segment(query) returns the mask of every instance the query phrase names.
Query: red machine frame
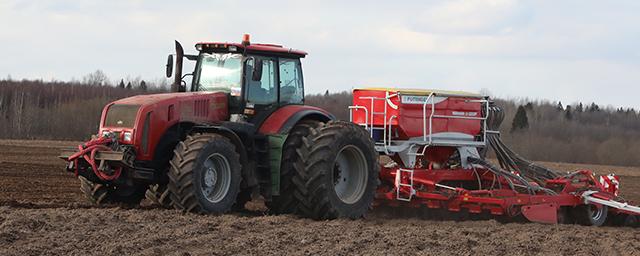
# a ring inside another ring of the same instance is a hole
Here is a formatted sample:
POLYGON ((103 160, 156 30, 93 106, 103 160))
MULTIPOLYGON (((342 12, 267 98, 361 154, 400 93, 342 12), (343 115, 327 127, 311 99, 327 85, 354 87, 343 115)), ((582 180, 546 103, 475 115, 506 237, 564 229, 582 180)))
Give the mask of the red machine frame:
POLYGON ((380 175, 383 184, 378 188, 377 199, 378 205, 424 207, 431 209, 443 209, 453 212, 466 211, 473 214, 488 213, 494 216, 515 217, 521 214, 532 222, 555 223, 566 218, 564 209, 573 209, 581 205, 588 205, 597 211, 603 208, 612 216, 634 216, 640 214, 640 208, 621 202, 617 196, 619 182, 617 176, 610 175, 597 178, 590 170, 581 170, 550 179, 545 179, 540 183, 525 179, 516 171, 508 172, 482 159, 475 150, 487 146, 487 133, 500 134, 487 128, 489 102, 487 97, 468 93, 422 90, 410 90, 374 88, 353 90, 354 105, 349 107, 351 121, 361 125, 369 130, 379 152, 390 157, 394 161, 382 165, 380 175), (409 112, 402 113, 404 98, 408 95, 418 100, 417 104, 422 104, 422 128, 420 122, 402 123, 402 114, 417 115, 409 112), (441 163, 446 161, 457 150, 462 163, 458 166, 443 167, 441 163), (424 130, 423 134, 416 139, 406 135, 412 133, 398 129, 424 130), (454 116, 450 113, 467 113, 474 111, 483 110, 481 115, 472 114, 454 116), (452 119, 465 121, 452 126, 443 123, 452 119), (460 127, 460 124, 474 124, 471 128, 460 127), (455 104, 446 103, 450 99, 455 99, 455 104), (467 137, 456 133, 469 133, 467 137), (436 97, 441 98, 436 105, 436 97), (483 127, 480 131, 473 127, 483 127), (466 106, 461 101, 471 105, 466 106))

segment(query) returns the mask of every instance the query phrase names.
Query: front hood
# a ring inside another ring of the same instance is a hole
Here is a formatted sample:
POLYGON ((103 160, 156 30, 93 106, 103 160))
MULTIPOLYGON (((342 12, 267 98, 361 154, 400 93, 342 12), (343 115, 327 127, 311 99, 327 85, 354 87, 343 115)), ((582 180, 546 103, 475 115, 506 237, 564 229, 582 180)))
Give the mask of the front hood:
POLYGON ((163 93, 157 94, 139 95, 121 99, 113 102, 113 104, 139 105, 143 106, 147 106, 159 103, 170 100, 180 101, 183 99, 191 98, 195 96, 210 95, 212 96, 217 94, 220 95, 224 95, 227 93, 221 92, 181 92, 179 93, 163 93))
POLYGON ((182 122, 192 124, 211 124, 222 121, 228 120, 228 94, 224 92, 186 92, 182 93, 169 93, 141 95, 120 99, 109 104, 103 109, 100 128, 100 135, 105 131, 116 132, 128 132, 132 133, 127 143, 135 145, 145 145, 146 147, 141 149, 145 157, 151 157, 153 147, 170 127, 182 122))

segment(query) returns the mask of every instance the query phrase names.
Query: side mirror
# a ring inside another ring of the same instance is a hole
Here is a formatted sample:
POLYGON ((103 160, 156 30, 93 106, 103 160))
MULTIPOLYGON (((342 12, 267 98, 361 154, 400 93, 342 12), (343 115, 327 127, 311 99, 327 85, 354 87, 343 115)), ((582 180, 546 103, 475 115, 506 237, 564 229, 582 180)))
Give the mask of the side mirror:
POLYGON ((255 81, 260 81, 262 77, 263 64, 262 60, 258 59, 256 61, 255 59, 255 64, 253 68, 252 76, 252 80, 255 81))
POLYGON ((173 75, 173 55, 168 55, 166 67, 166 77, 169 78, 173 75))

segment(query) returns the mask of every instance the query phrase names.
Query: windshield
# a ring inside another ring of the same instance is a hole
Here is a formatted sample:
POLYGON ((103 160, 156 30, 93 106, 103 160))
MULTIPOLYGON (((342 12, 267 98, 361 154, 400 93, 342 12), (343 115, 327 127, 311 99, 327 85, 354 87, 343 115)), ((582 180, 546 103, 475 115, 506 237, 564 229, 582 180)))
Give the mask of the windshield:
POLYGON ((242 55, 233 53, 203 53, 200 57, 200 65, 199 65, 197 87, 199 91, 221 91, 229 93, 234 96, 239 96, 241 91, 242 59, 242 55))

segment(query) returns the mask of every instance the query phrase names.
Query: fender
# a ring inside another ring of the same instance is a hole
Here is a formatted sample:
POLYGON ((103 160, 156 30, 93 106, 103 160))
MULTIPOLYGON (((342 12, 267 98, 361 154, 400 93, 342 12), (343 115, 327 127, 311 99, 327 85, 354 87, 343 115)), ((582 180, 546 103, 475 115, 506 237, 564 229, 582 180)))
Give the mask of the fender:
POLYGON ((287 105, 281 107, 272 113, 262 122, 258 131, 261 135, 266 135, 269 139, 270 154, 269 152, 270 166, 271 194, 275 196, 280 195, 280 172, 282 156, 282 149, 284 144, 291 129, 300 121, 304 119, 310 119, 325 122, 336 119, 333 115, 323 109, 306 105, 287 105))
POLYGON ((288 105, 282 107, 271 114, 260 126, 259 133, 266 135, 287 134, 293 126, 303 119, 311 119, 326 122, 331 120, 335 120, 335 117, 330 113, 323 109, 316 107, 305 105, 288 105))

